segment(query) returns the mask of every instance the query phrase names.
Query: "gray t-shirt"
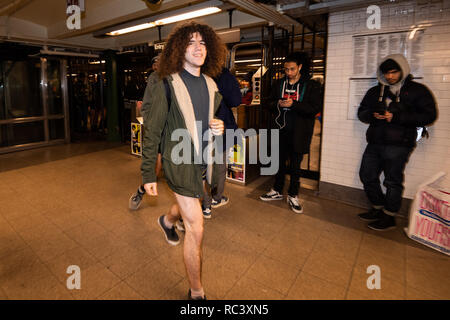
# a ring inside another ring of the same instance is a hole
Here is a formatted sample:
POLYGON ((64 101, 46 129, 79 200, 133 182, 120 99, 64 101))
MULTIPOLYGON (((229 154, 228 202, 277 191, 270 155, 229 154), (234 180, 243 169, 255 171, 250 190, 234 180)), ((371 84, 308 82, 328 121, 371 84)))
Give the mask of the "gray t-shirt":
POLYGON ((202 136, 199 136, 199 146, 201 146, 201 155, 203 154, 203 150, 206 148, 208 141, 203 141, 202 137, 205 132, 209 126, 209 94, 207 84, 203 74, 198 77, 193 75, 184 69, 180 73, 181 78, 186 86, 190 96, 193 106, 196 121, 201 121, 202 125, 201 132, 202 136))

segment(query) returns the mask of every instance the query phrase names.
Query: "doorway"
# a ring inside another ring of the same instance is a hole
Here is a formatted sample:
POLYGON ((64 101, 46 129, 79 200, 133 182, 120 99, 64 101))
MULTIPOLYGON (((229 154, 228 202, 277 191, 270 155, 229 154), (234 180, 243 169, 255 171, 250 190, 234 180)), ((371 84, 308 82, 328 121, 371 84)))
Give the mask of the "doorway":
POLYGON ((67 93, 63 89, 66 84, 66 61, 62 59, 44 57, 39 55, 40 47, 31 47, 12 43, 0 44, 0 153, 5 153, 48 145, 68 142, 69 135, 67 119, 67 93))

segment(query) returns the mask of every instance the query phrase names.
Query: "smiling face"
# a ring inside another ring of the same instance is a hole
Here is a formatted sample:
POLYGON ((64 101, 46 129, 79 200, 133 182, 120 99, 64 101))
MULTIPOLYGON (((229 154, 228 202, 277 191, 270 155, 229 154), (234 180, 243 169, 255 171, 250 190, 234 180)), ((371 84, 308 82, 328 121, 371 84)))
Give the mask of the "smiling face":
POLYGON ((192 36, 186 49, 185 56, 185 61, 184 65, 185 69, 189 71, 194 69, 198 69, 204 64, 207 53, 206 45, 201 36, 197 31, 192 36))

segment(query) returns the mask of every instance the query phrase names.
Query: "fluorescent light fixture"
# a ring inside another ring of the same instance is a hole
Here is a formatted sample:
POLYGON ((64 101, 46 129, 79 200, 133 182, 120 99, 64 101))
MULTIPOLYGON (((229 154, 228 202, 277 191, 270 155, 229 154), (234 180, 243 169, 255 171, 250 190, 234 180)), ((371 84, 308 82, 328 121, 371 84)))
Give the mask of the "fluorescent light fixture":
POLYGON ((105 62, 105 60, 97 61, 99 60, 95 61, 90 61, 87 63, 92 64, 101 64, 99 63, 104 64, 105 62))
POLYGON ((176 15, 151 22, 141 24, 121 29, 106 33, 106 35, 115 36, 137 31, 143 30, 162 25, 169 24, 181 21, 195 18, 208 15, 217 13, 221 11, 221 9, 217 7, 209 7, 185 13, 176 15))
POLYGON ((156 26, 154 23, 146 23, 142 24, 114 31, 105 34, 111 36, 116 36, 132 32, 143 30, 156 26))
POLYGON ((260 59, 249 59, 245 60, 236 60, 235 63, 240 63, 255 62, 259 62, 262 60, 260 59))

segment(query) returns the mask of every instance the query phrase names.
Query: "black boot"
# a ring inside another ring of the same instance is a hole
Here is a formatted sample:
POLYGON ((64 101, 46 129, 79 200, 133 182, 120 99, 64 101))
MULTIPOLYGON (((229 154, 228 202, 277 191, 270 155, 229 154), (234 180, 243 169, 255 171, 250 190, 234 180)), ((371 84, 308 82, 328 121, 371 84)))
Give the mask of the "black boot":
POLYGON ((367 212, 363 212, 365 213, 358 214, 358 216, 361 220, 371 222, 375 221, 381 218, 384 213, 383 213, 381 209, 378 209, 372 208, 367 212))
POLYGON ((392 229, 396 227, 395 217, 393 216, 388 215, 383 212, 382 213, 382 217, 378 220, 374 222, 368 224, 368 228, 378 231, 386 231, 392 229))

